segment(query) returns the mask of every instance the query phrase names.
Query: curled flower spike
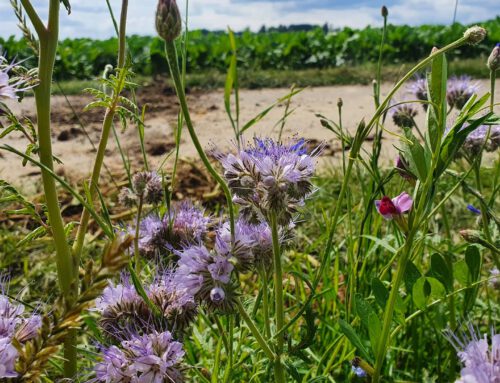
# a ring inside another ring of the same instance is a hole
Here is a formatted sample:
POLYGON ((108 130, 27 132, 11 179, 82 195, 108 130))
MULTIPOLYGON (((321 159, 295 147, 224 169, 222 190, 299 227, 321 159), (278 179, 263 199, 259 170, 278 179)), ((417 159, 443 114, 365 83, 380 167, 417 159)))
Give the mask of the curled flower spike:
POLYGON ((489 342, 487 334, 482 337, 476 330, 470 322, 468 325, 468 333, 462 332, 458 335, 449 330, 444 333, 457 352, 457 355, 462 363, 461 376, 455 383, 482 382, 488 383, 491 382, 497 382, 500 378, 500 334, 495 334, 493 327, 491 330, 491 342, 489 342))
POLYGON ((484 150, 488 152, 492 152, 496 150, 500 145, 500 125, 490 126, 485 125, 481 125, 469 134, 466 139, 463 145, 463 149, 471 155, 475 155, 479 154, 484 145, 484 150), (489 138, 485 145, 485 142, 488 136, 488 130, 489 132, 489 138))
MULTIPOLYGON (((428 101, 427 81, 425 77, 416 77, 416 79, 412 82, 407 85, 407 91, 412 94, 419 100, 424 101, 428 101)), ((427 104, 423 103, 423 107, 426 111, 427 107, 427 104)))
POLYGON ((411 128, 415 126, 414 118, 418 113, 416 108, 414 104, 410 103, 401 103, 392 107, 389 112, 392 116, 393 121, 395 125, 401 128, 411 128))
POLYGON ((477 82, 472 82, 471 77, 467 76, 461 76, 459 77, 451 77, 448 82, 447 93, 447 100, 450 107, 454 107, 461 110, 470 98, 478 91, 480 87, 477 82))
POLYGON ((396 218, 404 213, 409 211, 412 207, 413 201, 409 194, 404 192, 392 199, 389 197, 385 196, 380 200, 376 200, 375 204, 378 211, 385 219, 390 220, 396 218))
POLYGON ((276 142, 269 138, 265 139, 254 138, 254 145, 249 145, 235 155, 219 156, 224 170, 224 175, 230 188, 234 194, 234 202, 243 206, 243 211, 248 220, 256 220, 255 216, 264 216, 268 222, 271 215, 275 214, 280 225, 287 226, 291 221, 293 216, 303 204, 305 198, 310 195, 313 189, 311 178, 315 169, 315 159, 321 148, 314 150, 311 154, 307 154, 306 141, 302 139, 292 141, 288 143, 276 142))

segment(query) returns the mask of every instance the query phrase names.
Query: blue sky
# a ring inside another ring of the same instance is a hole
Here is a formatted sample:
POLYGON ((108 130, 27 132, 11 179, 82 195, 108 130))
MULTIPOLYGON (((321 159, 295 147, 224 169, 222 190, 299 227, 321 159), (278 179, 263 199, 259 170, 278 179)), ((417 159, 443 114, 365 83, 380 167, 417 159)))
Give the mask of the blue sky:
MULTIPOLYGON (((391 23, 416 25, 424 23, 432 23, 449 24, 452 20, 455 0, 390 0, 386 1, 372 0, 190 0, 190 28, 224 29, 228 26, 235 30, 241 30, 247 27, 257 31, 262 25, 271 26, 302 23, 321 24, 327 23, 335 27, 352 26, 350 27, 381 26, 380 8, 383 4, 388 5, 391 23)), ((109 18, 105 0, 71 0, 73 11, 71 15, 61 14, 61 37, 82 37, 105 38, 114 35, 113 27, 109 18)), ((129 0, 129 33, 146 34, 154 34, 154 14, 157 0, 129 0)), ((500 0, 459 0, 457 20, 463 23, 471 23, 492 18, 500 14, 500 0)), ((17 22, 9 4, 9 0, 0 0, 0 37, 6 37, 12 34, 20 35, 16 27, 17 22)), ((45 16, 48 0, 32 0, 32 4, 45 16)), ((111 0, 112 5, 118 13, 121 0, 111 0)), ((186 0, 178 0, 179 6, 184 9, 186 0)))

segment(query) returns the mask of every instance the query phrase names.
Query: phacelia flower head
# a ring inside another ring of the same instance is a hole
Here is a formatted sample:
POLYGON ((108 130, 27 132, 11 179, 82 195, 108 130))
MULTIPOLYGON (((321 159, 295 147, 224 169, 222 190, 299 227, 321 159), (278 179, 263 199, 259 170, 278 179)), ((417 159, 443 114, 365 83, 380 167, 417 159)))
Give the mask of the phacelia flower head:
POLYGON ((489 126, 485 125, 481 125, 470 133, 467 137, 463 145, 463 150, 464 150, 471 155, 478 155, 484 145, 484 150, 488 152, 492 152, 496 150, 500 145, 500 125, 489 126), (488 138, 488 140, 485 145, 486 138, 488 138), (489 139, 488 136, 488 131, 489 133, 489 139))
POLYGON ((177 204, 172 207, 169 220, 168 214, 164 219, 165 223, 169 228, 169 242, 174 248, 178 249, 183 244, 198 243, 202 241, 207 232, 210 221, 210 218, 206 216, 202 209, 188 201, 184 201, 177 204))
POLYGON ((411 128, 415 126, 414 118, 418 113, 415 105, 411 103, 406 102, 404 103, 400 103, 392 107, 391 108, 389 113, 391 114, 393 121, 395 125, 401 128, 411 128))
POLYGON ((121 279, 121 283, 116 285, 111 282, 104 290, 102 296, 95 300, 95 310, 101 314, 99 323, 102 328, 109 337, 116 340, 120 340, 125 338, 131 333, 136 332, 140 333, 155 329, 152 319, 153 319, 153 314, 147 305, 137 293, 128 276, 124 274, 121 279))
POLYGON ((175 283, 186 288, 187 292, 195 297, 195 300, 204 304, 210 309, 226 312, 231 312, 234 308, 234 302, 235 294, 234 287, 231 283, 231 274, 234 269, 234 265, 231 261, 231 256, 224 254, 220 254, 214 249, 211 251, 202 245, 192 245, 179 252, 178 268, 176 269, 174 279, 175 283), (224 290, 224 299, 216 301, 213 300, 211 295, 213 288, 219 288, 224 290))
POLYGON ((244 272, 250 270, 253 265, 254 256, 253 249, 256 244, 254 236, 253 225, 247 224, 241 217, 235 224, 234 242, 231 241, 231 234, 229 221, 225 223, 216 231, 216 239, 215 246, 217 253, 229 258, 233 257, 235 261, 235 265, 237 269, 244 272))
POLYGON ((158 307, 163 317, 167 322, 167 327, 172 331, 181 331, 185 329, 192 323, 196 316, 197 312, 197 305, 194 300, 194 296, 189 293, 183 285, 175 282, 173 271, 167 270, 157 277, 153 283, 148 288, 147 294, 152 303, 158 307))
POLYGON ((466 383, 470 382, 487 383, 500 381, 500 334, 496 334, 491 329, 491 339, 489 340, 487 334, 482 337, 474 328, 472 324, 468 324, 468 333, 455 334, 451 331, 446 331, 446 336, 457 352, 457 354, 463 365, 461 372, 461 378, 456 381, 456 383, 466 383))
POLYGON ((135 373, 137 378, 134 382, 143 383, 157 383, 170 382, 175 383, 183 381, 179 366, 185 353, 182 344, 174 340, 170 332, 166 331, 164 332, 155 332, 141 336, 133 337, 129 340, 122 342, 122 346, 126 355, 132 361, 131 368, 135 373))
POLYGON ((391 199, 390 197, 385 196, 380 200, 376 200, 375 203, 377 210, 385 219, 390 220, 396 218, 404 213, 409 211, 412 207, 413 201, 410 195, 404 192, 396 197, 391 199))
POLYGON ((133 382, 132 378, 138 374, 132 369, 132 362, 122 350, 114 345, 108 348, 102 348, 102 361, 96 364, 94 370, 96 377, 94 380, 95 382, 118 383, 133 382))
MULTIPOLYGON (((149 259, 156 258, 167 249, 167 227, 164 221, 155 215, 151 214, 143 218, 140 223, 139 230, 139 236, 138 241, 139 251, 142 256, 149 259)), ((130 233, 135 235, 135 228, 130 233)))
POLYGON ((33 80, 29 76, 21 77, 10 77, 9 74, 13 69, 17 67, 17 64, 7 64, 7 60, 0 53, 0 99, 5 98, 14 99, 18 99, 18 93, 22 93, 34 87, 30 84, 33 80))
POLYGON ((119 195, 118 199, 121 204, 127 207, 131 207, 137 204, 139 200, 142 200, 143 202, 156 205, 162 201, 163 197, 163 189, 162 178, 155 172, 138 172, 132 178, 132 188, 122 188, 119 195))
POLYGON ((276 214, 280 225, 287 225, 291 220, 298 207, 302 205, 305 198, 312 192, 313 188, 311 181, 315 168, 315 157, 319 153, 318 149, 308 155, 305 140, 293 140, 288 143, 276 142, 269 138, 265 139, 254 138, 254 145, 248 145, 236 155, 230 154, 220 159, 224 169, 224 175, 235 196, 235 202, 244 206, 252 208, 268 219, 271 214, 276 214))
POLYGON ((447 93, 447 100, 450 107, 454 107, 461 110, 470 98, 478 91, 480 87, 478 83, 472 81, 471 77, 467 76, 461 76, 459 77, 451 77, 448 82, 447 93))
MULTIPOLYGON (((420 76, 415 78, 412 82, 408 83, 406 88, 409 93, 416 97, 417 100, 424 101, 428 101, 428 97, 427 82, 426 78, 424 76, 420 76)), ((425 110, 427 109, 427 104, 422 102, 422 105, 425 110)))

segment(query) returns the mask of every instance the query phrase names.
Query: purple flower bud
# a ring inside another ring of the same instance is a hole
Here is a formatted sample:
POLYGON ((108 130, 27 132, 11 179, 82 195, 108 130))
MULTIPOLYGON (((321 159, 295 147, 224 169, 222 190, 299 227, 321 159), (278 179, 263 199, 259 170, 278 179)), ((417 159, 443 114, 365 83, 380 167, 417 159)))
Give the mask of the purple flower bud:
POLYGON ((175 0, 159 0, 157 8, 156 17, 156 28, 159 36, 168 42, 172 42, 181 34, 182 30, 182 22, 179 10, 175 0))
POLYGON ((212 289, 210 293, 210 297, 211 301, 217 304, 218 304, 224 300, 225 298, 225 293, 223 289, 219 287, 216 287, 212 289))
POLYGON ((480 215, 481 213, 481 211, 473 206, 474 205, 468 204, 467 207, 467 209, 475 214, 480 215))
POLYGON ((500 43, 497 43, 493 49, 489 57, 487 62, 487 66, 490 70, 491 71, 497 71, 500 67, 500 43))
POLYGON ((397 105, 390 108, 390 113, 392 116, 393 121, 395 125, 401 128, 411 128, 415 126, 414 118, 418 114, 417 110, 414 105, 415 104, 409 103, 401 103, 397 105))

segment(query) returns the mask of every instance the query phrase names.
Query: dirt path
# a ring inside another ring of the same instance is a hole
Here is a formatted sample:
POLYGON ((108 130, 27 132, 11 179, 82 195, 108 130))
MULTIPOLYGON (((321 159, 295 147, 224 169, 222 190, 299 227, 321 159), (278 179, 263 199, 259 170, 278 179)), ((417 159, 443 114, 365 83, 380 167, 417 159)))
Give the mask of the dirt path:
MULTIPOLYGON (((308 139, 326 141, 328 145, 322 163, 336 162, 341 156, 340 143, 329 131, 322 127, 315 114, 321 114, 338 121, 337 101, 340 96, 343 100, 343 123, 352 133, 362 118, 369 119, 374 111, 371 86, 339 86, 334 87, 309 88, 294 97, 291 106, 295 111, 287 120, 283 136, 299 135, 308 139)), ((65 163, 56 167, 57 172, 74 181, 90 175, 95 153, 89 140, 98 145, 102 115, 102 110, 83 111, 84 106, 92 99, 87 96, 72 96, 68 99, 79 118, 73 112, 63 97, 58 96, 54 98, 53 115, 54 126, 53 139, 53 152, 65 163), (86 128, 81 128, 78 118, 86 128)), ((178 108, 177 102, 170 90, 159 85, 142 91, 138 94, 139 104, 148 104, 145 134, 147 151, 153 167, 158 166, 173 147, 172 128, 175 124, 178 108)), ((230 123, 225 112, 222 91, 191 93, 189 97, 193 120, 201 141, 206 148, 215 143, 220 150, 231 149, 233 135, 230 123)), ((40 169, 30 165, 23 167, 20 160, 10 153, 0 152, 0 177, 28 191, 38 184, 40 169)), ((242 90, 240 96, 242 125, 290 91, 286 89, 267 89, 263 90, 242 90)), ((124 131, 117 125, 118 136, 123 149, 135 168, 143 166, 136 126, 131 125, 124 131)), ((244 138, 249 139, 255 134, 263 136, 277 134, 278 128, 273 128, 284 114, 284 105, 280 104, 262 120, 249 130, 244 138)), ((123 172, 123 165, 113 137, 111 136, 104 164, 113 172, 123 172)), ((13 110, 19 115, 24 115, 34 118, 34 99, 26 98, 21 104, 9 103, 13 110)), ((394 145, 398 139, 386 133, 384 141, 382 160, 387 163, 393 160, 395 153, 394 145)), ((196 153, 187 132, 184 130, 181 146, 181 156, 195 158, 196 153)), ((26 147, 26 139, 17 134, 12 134, 0 141, 22 150, 26 147)), ((425 114, 420 110, 416 121, 422 123, 425 114)), ((387 125, 390 130, 398 131, 390 121, 387 125)), ((482 81, 482 90, 488 89, 487 83, 482 81)), ((383 92, 388 91, 388 85, 384 85, 383 92)))

